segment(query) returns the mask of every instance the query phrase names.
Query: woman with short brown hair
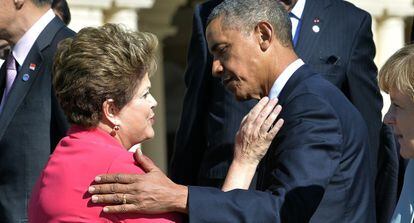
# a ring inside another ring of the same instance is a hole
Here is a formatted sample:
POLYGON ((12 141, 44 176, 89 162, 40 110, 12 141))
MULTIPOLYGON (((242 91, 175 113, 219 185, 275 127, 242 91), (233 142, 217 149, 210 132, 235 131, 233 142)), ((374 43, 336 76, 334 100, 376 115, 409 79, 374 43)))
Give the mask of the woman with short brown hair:
MULTIPOLYGON (((157 103, 149 91, 151 84, 148 76, 156 69, 155 57, 157 42, 156 36, 149 33, 129 31, 117 25, 109 24, 96 28, 84 28, 72 39, 67 39, 61 42, 54 61, 54 88, 59 101, 72 126, 66 137, 62 139, 51 156, 36 185, 33 190, 29 208, 30 222, 145 222, 179 222, 181 218, 180 214, 174 213, 147 215, 143 214, 127 214, 111 215, 102 212, 102 206, 93 204, 89 201, 91 196, 87 190, 95 176, 102 173, 144 173, 134 162, 133 154, 127 151, 130 147, 147 139, 153 138, 154 109, 157 103)), ((123 197, 120 202, 125 203, 127 198, 123 197)))

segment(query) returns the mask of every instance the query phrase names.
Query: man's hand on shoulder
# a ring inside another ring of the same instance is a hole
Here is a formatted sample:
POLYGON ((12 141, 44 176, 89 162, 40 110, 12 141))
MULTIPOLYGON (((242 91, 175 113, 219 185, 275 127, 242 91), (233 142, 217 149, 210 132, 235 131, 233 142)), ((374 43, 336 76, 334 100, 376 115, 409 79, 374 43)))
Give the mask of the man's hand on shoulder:
POLYGON ((188 189, 186 186, 176 184, 169 179, 149 158, 142 154, 141 150, 137 150, 135 154, 135 159, 142 169, 147 173, 143 174, 110 174, 100 175, 95 178, 95 184, 88 188, 89 193, 93 194, 92 199, 93 203, 107 204, 102 211, 109 213, 138 213, 153 214, 169 212, 177 212, 188 213, 187 205, 188 189))

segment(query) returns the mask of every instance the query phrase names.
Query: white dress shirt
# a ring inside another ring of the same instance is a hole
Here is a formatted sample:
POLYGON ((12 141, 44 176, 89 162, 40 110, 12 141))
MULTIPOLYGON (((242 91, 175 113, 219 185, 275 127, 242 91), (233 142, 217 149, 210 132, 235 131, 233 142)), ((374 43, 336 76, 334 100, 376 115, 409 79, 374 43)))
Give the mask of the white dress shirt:
POLYGON ((300 18, 301 20, 304 9, 306 1, 307 0, 298 0, 294 7, 293 8, 290 13, 291 13, 295 16, 290 16, 290 18, 292 26, 292 37, 294 38, 296 34, 298 23, 299 25, 299 20, 300 18))

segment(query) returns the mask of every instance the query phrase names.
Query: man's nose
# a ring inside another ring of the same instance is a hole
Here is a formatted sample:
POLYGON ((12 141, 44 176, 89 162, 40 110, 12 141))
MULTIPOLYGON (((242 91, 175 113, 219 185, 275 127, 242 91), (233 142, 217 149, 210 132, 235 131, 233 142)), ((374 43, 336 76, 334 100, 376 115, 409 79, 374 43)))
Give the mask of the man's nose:
POLYGON ((212 75, 216 77, 221 77, 224 71, 224 69, 222 65, 219 60, 213 60, 212 69, 212 75))

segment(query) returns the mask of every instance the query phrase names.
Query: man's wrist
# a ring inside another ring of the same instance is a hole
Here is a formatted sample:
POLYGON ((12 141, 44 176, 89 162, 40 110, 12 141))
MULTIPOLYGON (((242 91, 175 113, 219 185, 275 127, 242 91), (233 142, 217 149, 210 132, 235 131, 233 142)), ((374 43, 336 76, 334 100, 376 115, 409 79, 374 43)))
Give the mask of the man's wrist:
POLYGON ((187 215, 188 211, 188 187, 186 186, 181 185, 177 185, 177 189, 175 191, 175 196, 173 197, 177 198, 173 200, 174 208, 173 208, 175 212, 186 213, 187 215))

